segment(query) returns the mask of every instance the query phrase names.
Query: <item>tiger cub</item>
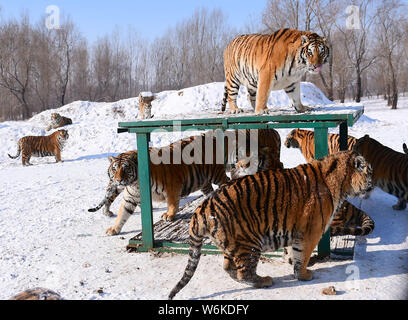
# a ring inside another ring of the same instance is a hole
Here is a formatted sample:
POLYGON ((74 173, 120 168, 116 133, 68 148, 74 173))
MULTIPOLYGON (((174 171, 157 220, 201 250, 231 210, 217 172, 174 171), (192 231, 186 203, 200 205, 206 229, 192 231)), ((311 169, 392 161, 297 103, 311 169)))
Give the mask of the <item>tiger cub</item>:
MULTIPOLYGON (((285 140, 284 145, 288 148, 298 148, 308 163, 315 159, 315 147, 314 132, 312 131, 300 129, 293 129, 287 136, 285 140)), ((340 151, 340 134, 328 134, 328 153, 332 154, 340 151)), ((348 150, 352 150, 353 147, 358 139, 348 135, 348 150)))
POLYGON ((68 132, 62 129, 55 132, 50 135, 46 136, 28 136, 18 139, 18 148, 17 155, 13 156, 9 154, 8 155, 10 158, 15 159, 19 157, 21 152, 22 156, 22 162, 23 166, 31 165, 30 160, 31 156, 40 157, 51 156, 55 156, 57 162, 62 162, 61 157, 61 152, 69 136, 68 132))
POLYGON ((357 141, 353 149, 362 155, 363 155, 372 166, 373 168, 373 180, 375 185, 384 191, 399 198, 397 203, 391 207, 395 210, 405 210, 408 199, 408 154, 395 151, 392 149, 383 145, 375 139, 369 137, 369 135, 366 135, 357 141))
POLYGON ((257 114, 267 113, 267 100, 271 90, 285 90, 292 104, 297 112, 304 112, 310 109, 301 104, 300 87, 301 78, 308 72, 315 74, 319 73, 323 66, 328 60, 330 56, 330 51, 324 39, 315 33, 286 28, 278 30, 272 34, 251 34, 238 36, 229 43, 224 52, 224 63, 225 79, 224 96, 221 110, 224 112, 228 101, 232 113, 237 113, 243 111, 237 107, 237 98, 240 85, 247 87, 249 101, 257 114))
POLYGON ((51 123, 47 128, 46 130, 49 131, 52 129, 57 129, 57 128, 72 124, 72 120, 71 119, 60 115, 61 114, 56 113, 52 113, 51 116, 51 123))
POLYGON ((190 241, 189 258, 187 266, 181 279, 168 295, 170 300, 191 280, 200 258, 203 239, 208 236, 224 254, 224 270, 235 280, 257 288, 272 286, 272 278, 257 276, 256 269, 261 253, 267 251, 289 246, 293 247, 294 275, 298 280, 312 280, 312 272, 306 268, 313 250, 329 226, 337 211, 348 196, 363 196, 372 190, 371 176, 373 171, 363 157, 352 151, 338 153, 289 169, 265 171, 233 180, 218 189, 202 202, 192 216, 189 229, 190 241))
MULTIPOLYGON (((270 153, 279 159, 280 155, 281 141, 279 133, 273 129, 262 129, 258 130, 232 130, 224 139, 227 156, 227 163, 224 170, 229 171, 233 168, 231 164, 242 158, 247 159, 243 156, 250 154, 251 144, 256 140, 258 151, 265 147, 269 147, 270 153), (229 138, 235 138, 231 145, 229 138)), ((110 206, 119 194, 123 191, 126 186, 135 182, 136 175, 120 184, 114 183, 116 173, 123 164, 127 161, 131 163, 137 161, 137 151, 129 151, 119 155, 118 157, 109 157, 110 164, 108 170, 109 182, 104 199, 97 207, 89 209, 90 212, 95 212, 104 206, 104 214, 108 216, 114 216, 110 210, 110 206)), ((202 163, 208 163, 206 157, 210 152, 206 152, 206 148, 205 139, 212 133, 208 132, 199 136, 194 136, 186 138, 174 143, 167 147, 159 149, 159 153, 167 150, 172 150, 180 146, 183 153, 188 147, 193 153, 197 150, 197 155, 201 154, 200 158, 202 163), (201 151, 196 149, 201 146, 201 151)), ((213 190, 211 183, 207 182, 202 185, 199 189, 206 195, 210 194, 213 190)), ((216 151, 219 144, 217 139, 213 137, 212 163, 216 163, 216 151)), ((163 170, 167 169, 168 175, 175 174, 174 169, 174 164, 164 165, 163 170)), ((224 161, 222 156, 221 162, 224 161)))
MULTIPOLYGON (((370 234, 374 229, 374 222, 370 216, 347 201, 344 202, 338 211, 330 225, 330 230, 331 236, 346 235, 364 236, 370 234)), ((248 166, 248 160, 244 159, 238 162, 235 167, 231 172, 231 178, 234 179, 247 175, 251 175, 266 170, 279 169, 279 168, 283 169, 283 166, 281 162, 278 163, 272 153, 268 152, 268 148, 264 148, 260 151, 258 166, 248 166)), ((256 158, 253 163, 257 163, 256 158)))

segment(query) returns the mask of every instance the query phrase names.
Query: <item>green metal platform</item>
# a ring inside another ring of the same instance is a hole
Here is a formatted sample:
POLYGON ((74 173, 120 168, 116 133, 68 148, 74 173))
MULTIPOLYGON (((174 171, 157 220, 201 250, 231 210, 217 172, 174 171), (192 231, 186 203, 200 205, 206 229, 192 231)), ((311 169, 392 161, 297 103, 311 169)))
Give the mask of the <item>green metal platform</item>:
MULTIPOLYGON (((169 239, 155 240, 152 212, 152 201, 150 181, 149 156, 149 148, 150 134, 157 132, 175 132, 191 130, 201 131, 221 129, 223 131, 231 129, 296 128, 303 128, 314 129, 315 137, 315 153, 317 160, 328 154, 328 128, 339 128, 341 150, 347 150, 348 127, 353 126, 365 111, 363 106, 341 106, 319 107, 310 112, 302 114, 289 112, 284 114, 268 115, 240 114, 236 115, 214 114, 204 118, 199 116, 192 118, 159 119, 129 122, 118 122, 118 133, 128 132, 136 134, 139 169, 139 177, 141 204, 142 233, 129 242, 129 246, 138 251, 145 252, 151 250, 162 251, 187 252, 188 244, 184 241, 173 241, 169 239)), ((330 233, 328 230, 320 241, 317 250, 319 258, 330 256, 330 233)), ((205 244, 203 248, 206 253, 217 253, 217 247, 211 244, 205 244)), ((177 215, 174 223, 180 223, 181 216, 177 215)))

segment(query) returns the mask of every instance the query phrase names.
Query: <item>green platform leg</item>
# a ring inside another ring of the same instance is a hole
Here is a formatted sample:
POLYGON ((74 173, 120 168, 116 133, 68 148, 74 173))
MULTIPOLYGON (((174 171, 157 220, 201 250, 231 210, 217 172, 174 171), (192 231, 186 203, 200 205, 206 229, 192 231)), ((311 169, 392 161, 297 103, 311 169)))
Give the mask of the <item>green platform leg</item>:
POLYGON ((340 141, 340 149, 341 151, 345 151, 348 150, 348 126, 346 122, 342 122, 339 127, 340 141))
POLYGON ((140 199, 142 226, 142 240, 144 249, 152 249, 154 245, 153 227, 152 206, 152 202, 150 180, 150 169, 149 148, 148 144, 150 139, 150 134, 144 133, 139 133, 135 135, 137 140, 138 166, 138 170, 140 193, 140 199))
MULTIPOLYGON (((315 158, 320 159, 328 154, 328 128, 315 128, 314 133, 315 131, 315 158)), ((330 227, 322 237, 318 245, 318 257, 325 257, 330 256, 330 227)))

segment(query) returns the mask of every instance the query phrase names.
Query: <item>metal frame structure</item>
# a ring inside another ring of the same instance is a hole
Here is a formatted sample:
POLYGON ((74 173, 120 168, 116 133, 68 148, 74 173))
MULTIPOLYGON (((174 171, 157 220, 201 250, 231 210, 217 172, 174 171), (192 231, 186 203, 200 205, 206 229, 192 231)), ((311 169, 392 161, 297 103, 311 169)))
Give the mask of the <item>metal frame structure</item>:
MULTIPOLYGON (((152 205, 151 187, 150 182, 149 149, 150 134, 155 131, 166 132, 193 130, 211 130, 220 129, 224 131, 229 129, 296 128, 305 128, 314 129, 315 137, 315 156, 318 160, 328 154, 328 129, 339 127, 340 141, 340 150, 347 150, 348 127, 354 125, 365 111, 363 106, 351 107, 343 113, 330 113, 290 114, 286 115, 238 116, 206 118, 173 120, 153 120, 130 122, 118 122, 118 133, 128 132, 136 134, 138 157, 138 162, 141 209, 142 231, 142 241, 138 245, 138 251, 146 251, 150 250, 183 252, 184 245, 167 242, 155 242, 153 228, 152 205)), ((318 245, 318 254, 321 258, 330 255, 330 229, 323 236, 318 245)), ((209 251, 217 248, 213 246, 208 246, 209 251)))

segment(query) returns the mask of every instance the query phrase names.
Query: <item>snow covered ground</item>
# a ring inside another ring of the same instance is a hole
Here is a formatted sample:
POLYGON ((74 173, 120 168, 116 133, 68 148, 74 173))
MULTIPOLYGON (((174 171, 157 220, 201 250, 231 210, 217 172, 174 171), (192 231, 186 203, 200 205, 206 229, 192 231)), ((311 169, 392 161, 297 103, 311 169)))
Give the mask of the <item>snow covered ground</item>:
MULTIPOLYGON (((181 277, 187 262, 187 256, 178 254, 127 253, 125 248, 130 238, 141 230, 139 209, 130 219, 119 236, 111 237, 105 235, 105 230, 114 224, 114 218, 105 217, 101 212, 90 213, 86 210, 98 203, 103 195, 108 179, 106 173, 108 165, 107 156, 136 148, 134 134, 116 134, 117 122, 138 119, 138 98, 133 98, 112 103, 74 102, 58 109, 45 111, 26 121, 0 123, 0 299, 6 299, 23 290, 34 287, 45 287, 58 292, 66 299, 166 299, 169 292, 181 277), (74 124, 68 127, 70 138, 62 154, 63 163, 55 163, 54 157, 32 158, 33 167, 22 167, 21 161, 8 158, 7 153, 16 154, 16 141, 24 135, 45 135, 50 114, 55 111, 72 118, 74 124)), ((222 269, 222 256, 204 255, 191 282, 177 295, 177 299, 398 299, 408 299, 408 212, 391 210, 396 198, 376 189, 369 200, 355 199, 351 201, 368 213, 375 221, 375 229, 371 235, 357 239, 354 260, 331 260, 313 265, 314 279, 308 283, 294 280, 292 267, 278 258, 260 262, 258 270, 261 275, 272 275, 275 284, 269 289, 253 289, 232 280, 222 269), (339 291, 337 296, 323 296, 320 290, 332 285, 339 291)), ((401 152, 403 142, 408 143, 408 98, 401 98, 398 110, 390 110, 383 100, 364 100, 365 114, 349 131, 350 136, 360 137, 367 133, 382 143, 401 152)), ((161 92, 153 103, 152 112, 156 118, 219 111, 223 92, 223 83, 213 83, 178 91, 161 92)), ((302 83, 303 104, 315 106, 330 103, 319 90, 309 83, 302 83)), ((287 149, 282 145, 282 161, 287 168, 306 162, 298 150, 287 149)), ((287 96, 282 92, 273 92, 268 100, 269 108, 289 110, 287 96)), ((162 146, 191 133, 152 134, 153 146, 162 146)), ((154 203, 154 221, 158 220, 165 209, 165 204, 154 203)), ((243 88, 237 102, 246 109, 250 108, 243 88)), ((290 130, 279 129, 283 141, 290 130)), ((117 213, 120 197, 111 208, 117 213)))

